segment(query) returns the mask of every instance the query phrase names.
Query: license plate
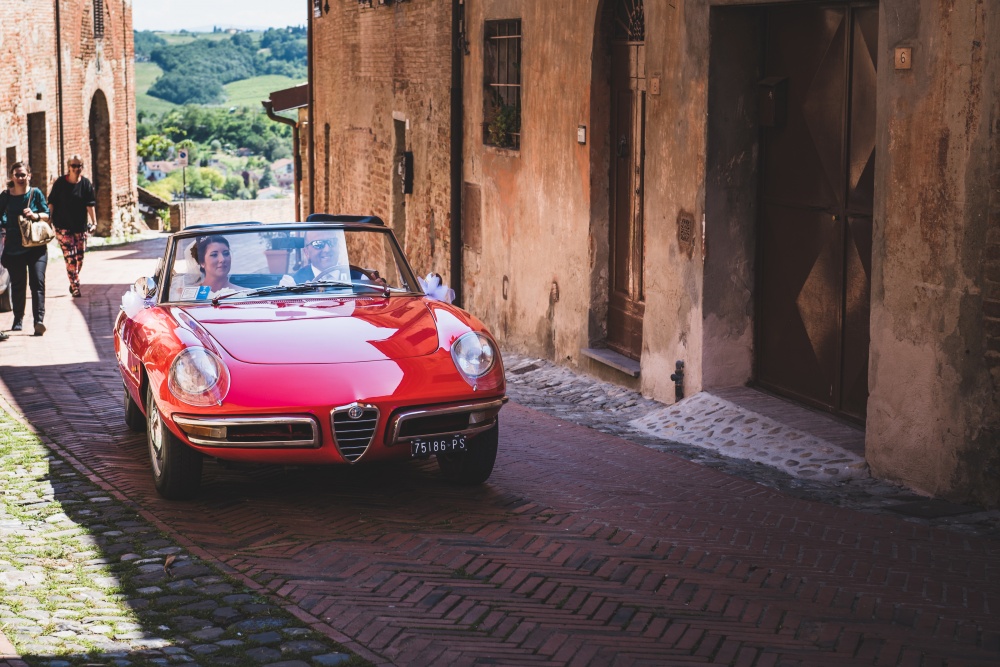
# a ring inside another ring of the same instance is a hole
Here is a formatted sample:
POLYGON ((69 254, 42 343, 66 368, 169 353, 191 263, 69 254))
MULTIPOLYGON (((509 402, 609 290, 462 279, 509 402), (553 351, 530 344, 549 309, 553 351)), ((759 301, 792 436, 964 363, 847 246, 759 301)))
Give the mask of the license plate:
POLYGON ((458 451, 464 451, 466 447, 465 435, 455 435, 423 440, 415 440, 411 441, 411 457, 425 457, 434 454, 444 453, 458 451))

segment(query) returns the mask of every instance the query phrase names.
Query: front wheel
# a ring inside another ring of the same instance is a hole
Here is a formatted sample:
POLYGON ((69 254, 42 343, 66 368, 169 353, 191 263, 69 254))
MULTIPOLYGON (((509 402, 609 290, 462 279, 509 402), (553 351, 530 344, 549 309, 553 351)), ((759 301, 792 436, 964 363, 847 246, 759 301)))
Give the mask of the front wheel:
POLYGON ((438 464, 445 478, 452 482, 464 485, 476 485, 484 483, 490 476, 494 467, 498 448, 498 423, 491 428, 467 441, 467 450, 459 452, 451 452, 437 455, 438 464))
POLYGON ((164 424, 153 395, 152 388, 147 388, 147 440, 155 487, 158 493, 164 498, 174 500, 183 500, 193 498, 197 493, 200 487, 203 459, 202 455, 179 440, 164 424))

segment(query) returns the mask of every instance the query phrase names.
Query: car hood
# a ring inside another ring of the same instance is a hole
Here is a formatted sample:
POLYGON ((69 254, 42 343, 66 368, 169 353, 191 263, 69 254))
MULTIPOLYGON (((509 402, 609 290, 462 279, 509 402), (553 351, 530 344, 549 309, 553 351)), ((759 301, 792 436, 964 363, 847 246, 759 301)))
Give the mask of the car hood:
MULTIPOLYGON (((307 299, 278 300, 191 306, 177 308, 198 323, 226 352, 239 361, 258 364, 336 364, 416 357, 433 353, 439 346, 435 321, 422 299, 415 297, 387 298, 307 299)), ((184 315, 177 314, 178 321, 185 322, 184 315)))

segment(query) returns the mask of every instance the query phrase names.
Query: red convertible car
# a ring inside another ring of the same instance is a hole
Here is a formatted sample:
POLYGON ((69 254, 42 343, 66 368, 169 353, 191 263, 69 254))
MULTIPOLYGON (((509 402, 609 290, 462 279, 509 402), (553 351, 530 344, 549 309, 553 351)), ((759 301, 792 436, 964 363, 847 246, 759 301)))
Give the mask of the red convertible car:
POLYGON ((426 297, 391 232, 377 217, 313 215, 304 223, 272 224, 249 223, 191 226, 172 235, 153 278, 140 278, 125 297, 114 330, 115 349, 124 385, 125 421, 132 430, 146 430, 155 488, 164 498, 187 499, 199 492, 204 458, 279 464, 361 464, 373 461, 436 457, 444 477, 457 483, 478 484, 490 478, 498 448, 498 413, 506 401, 504 372, 497 344, 481 322, 458 307, 426 297))

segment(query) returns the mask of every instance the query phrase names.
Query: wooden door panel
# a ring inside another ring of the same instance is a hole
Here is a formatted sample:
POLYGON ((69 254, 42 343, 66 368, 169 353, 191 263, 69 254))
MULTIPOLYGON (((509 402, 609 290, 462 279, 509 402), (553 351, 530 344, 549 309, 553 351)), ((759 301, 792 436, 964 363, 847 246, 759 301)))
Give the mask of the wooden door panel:
POLYGON ((762 325, 769 334, 761 339, 758 380, 762 384, 807 402, 828 405, 833 401, 839 388, 840 303, 842 226, 828 214, 805 209, 766 204, 764 214, 760 276, 760 285, 767 298, 763 301, 760 316, 762 325))
POLYGON ((806 5, 768 9, 764 77, 785 81, 787 93, 786 123, 762 132, 762 175, 758 259, 757 380, 770 389, 862 421, 866 412, 870 301, 871 225, 874 188, 874 131, 876 91, 877 6, 845 6, 806 5))
POLYGON ((642 216, 645 98, 643 71, 645 58, 643 44, 633 42, 615 42, 612 47, 612 87, 611 147, 613 152, 610 177, 609 272, 608 347, 633 359, 640 359, 642 346, 644 238, 642 216))
POLYGON ((867 387, 870 338, 870 296, 871 274, 872 218, 850 216, 846 226, 846 237, 844 332, 842 370, 841 411, 846 415, 859 420, 863 419, 866 413, 868 391, 867 387))

